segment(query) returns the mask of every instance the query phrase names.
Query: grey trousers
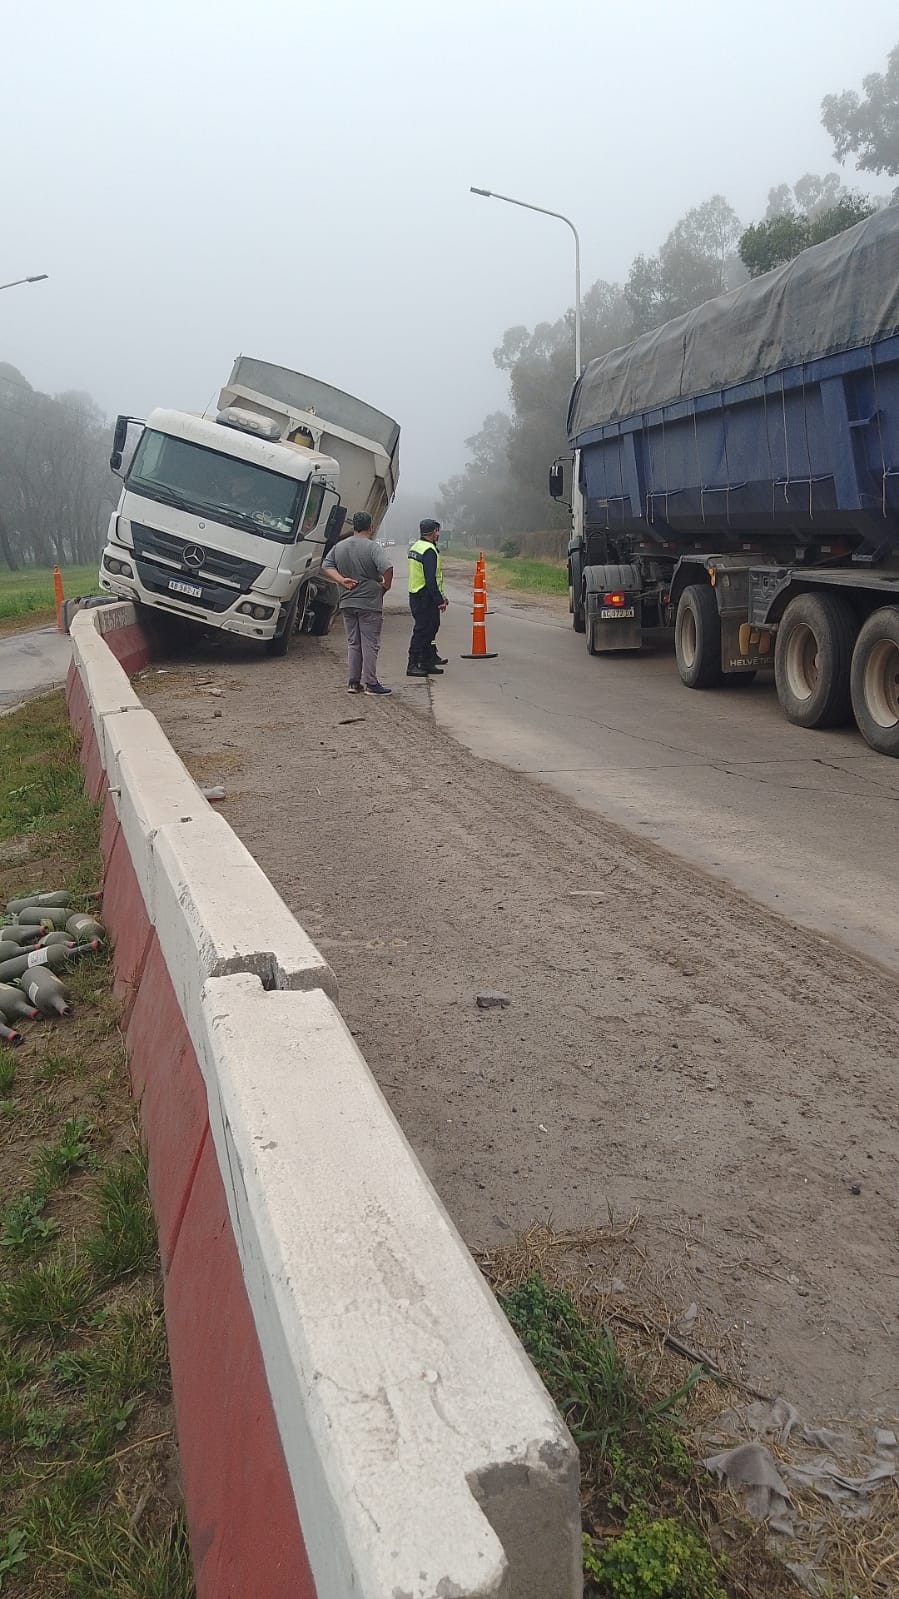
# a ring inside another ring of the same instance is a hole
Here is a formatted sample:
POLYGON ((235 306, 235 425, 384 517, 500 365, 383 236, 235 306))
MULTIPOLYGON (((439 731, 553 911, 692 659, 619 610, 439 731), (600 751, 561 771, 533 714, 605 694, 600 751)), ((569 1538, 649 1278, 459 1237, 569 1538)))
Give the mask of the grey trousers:
POLYGON ((347 609, 342 612, 347 641, 348 683, 363 683, 370 686, 377 682, 377 664, 382 629, 383 615, 381 611, 356 611, 347 609))

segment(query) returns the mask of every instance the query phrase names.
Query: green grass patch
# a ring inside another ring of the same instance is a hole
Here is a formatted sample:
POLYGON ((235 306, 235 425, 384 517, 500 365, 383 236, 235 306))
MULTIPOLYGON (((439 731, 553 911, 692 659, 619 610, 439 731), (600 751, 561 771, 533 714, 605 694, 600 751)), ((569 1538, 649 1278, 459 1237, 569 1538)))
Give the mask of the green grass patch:
POLYGON ((96 890, 100 877, 98 809, 85 798, 76 744, 61 692, 28 703, 12 715, 0 719, 0 840, 18 840, 41 862, 40 868, 21 867, 21 876, 4 872, 3 900, 41 890, 51 871, 59 876, 47 886, 58 889, 64 883, 76 896, 96 890))
POLYGON ((646 1376, 623 1359, 610 1328, 590 1321, 564 1289, 549 1285, 537 1271, 498 1294, 500 1304, 561 1412, 580 1450, 585 1520, 584 1554, 588 1591, 604 1599, 725 1599, 723 1564, 713 1554, 704 1528, 690 1500, 694 1471, 681 1420, 684 1403, 703 1376, 702 1367, 694 1366, 675 1389, 660 1394, 647 1389, 646 1376), (590 1536, 600 1526, 602 1538, 590 1536))
MULTIPOLYGON (((53 610, 55 602, 53 573, 51 568, 25 568, 13 572, 6 569, 0 570, 0 621, 15 619, 53 610)), ((83 566, 69 566, 61 568, 65 598, 76 598, 86 594, 99 592, 98 585, 99 555, 97 563, 83 566)))
MULTIPOLYGON (((491 587, 502 589, 513 589, 546 596, 568 596, 567 563, 547 558, 519 556, 507 558, 495 553, 485 552, 486 574, 488 598, 491 587)), ((472 564, 477 560, 478 551, 451 547, 446 553, 448 560, 457 560, 472 564)))
MULTIPOLYGON (((71 1018, 23 1023, 24 1041, 12 1061, 0 1050, 0 1506, 0 1599, 89 1599, 193 1599, 194 1587, 184 1522, 177 1500, 171 1396, 157 1248, 144 1161, 136 1136, 108 953, 100 951, 66 973, 75 1008, 71 1018)), ((27 705, 0 723, 0 901, 35 891, 65 887, 79 896, 97 888, 100 878, 98 811, 83 800, 77 754, 60 695, 27 705)))

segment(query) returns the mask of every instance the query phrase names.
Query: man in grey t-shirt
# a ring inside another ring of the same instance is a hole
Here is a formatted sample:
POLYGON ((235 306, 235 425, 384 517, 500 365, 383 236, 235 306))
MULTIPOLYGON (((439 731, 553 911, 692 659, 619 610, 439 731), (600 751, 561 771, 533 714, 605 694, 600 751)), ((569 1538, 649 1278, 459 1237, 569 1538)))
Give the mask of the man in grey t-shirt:
POLYGON ((347 638, 348 674, 347 692, 386 695, 392 692, 377 680, 377 664, 383 617, 383 596, 391 587, 393 575, 392 559, 383 547, 373 542, 371 516, 360 511, 353 516, 353 534, 339 541, 323 560, 323 572, 344 591, 339 603, 347 638))

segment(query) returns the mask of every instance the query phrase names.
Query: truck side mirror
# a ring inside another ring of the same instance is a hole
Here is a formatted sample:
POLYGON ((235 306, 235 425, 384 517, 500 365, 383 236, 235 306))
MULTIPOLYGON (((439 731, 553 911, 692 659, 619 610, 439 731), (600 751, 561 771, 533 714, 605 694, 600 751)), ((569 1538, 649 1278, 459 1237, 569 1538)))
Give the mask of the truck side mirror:
POLYGON ((325 537, 323 555, 327 554, 341 538, 346 515, 346 508, 338 502, 332 508, 328 517, 325 529, 325 537))
POLYGON ((110 469, 117 474, 122 466, 124 451, 127 440, 129 418, 123 416, 117 416, 113 438, 112 449, 109 459, 110 469))
POLYGON ((564 496, 564 470, 563 465, 559 460, 551 465, 549 476, 549 495, 554 500, 561 500, 564 496))

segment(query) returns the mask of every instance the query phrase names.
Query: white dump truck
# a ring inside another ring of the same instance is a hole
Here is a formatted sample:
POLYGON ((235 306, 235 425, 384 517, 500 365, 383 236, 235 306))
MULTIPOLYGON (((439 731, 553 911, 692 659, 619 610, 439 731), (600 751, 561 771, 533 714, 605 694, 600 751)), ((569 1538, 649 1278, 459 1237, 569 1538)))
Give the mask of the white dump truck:
POLYGON ((242 355, 236 360, 214 414, 201 416, 167 409, 153 410, 147 419, 117 417, 110 466, 124 480, 119 502, 111 518, 99 574, 100 589, 176 618, 263 642, 270 654, 284 655, 293 632, 327 633, 340 595, 322 573, 322 560, 355 512, 368 511, 377 530, 395 493, 399 472, 399 426, 395 421, 356 398, 314 378, 242 355))

